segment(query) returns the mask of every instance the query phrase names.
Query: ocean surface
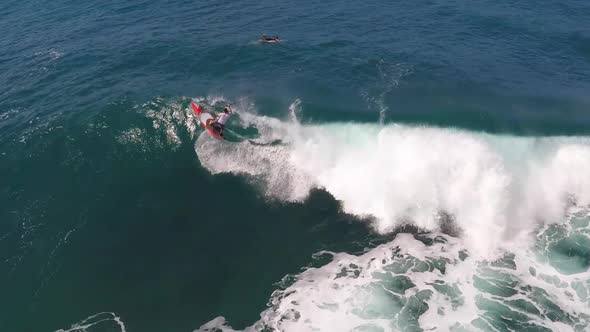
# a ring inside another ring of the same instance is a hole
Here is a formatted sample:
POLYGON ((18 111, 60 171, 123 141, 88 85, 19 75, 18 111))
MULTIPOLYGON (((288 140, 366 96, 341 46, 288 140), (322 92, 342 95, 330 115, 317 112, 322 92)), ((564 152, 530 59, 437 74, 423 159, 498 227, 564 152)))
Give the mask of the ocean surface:
POLYGON ((366 1, 146 1, 4 0, 0 2, 0 331, 122 332, 261 331, 590 331, 590 4, 587 0, 539 1, 488 0, 366 1), (213 112, 232 102, 235 114, 227 125, 227 141, 215 140, 198 125, 190 107, 192 101, 213 112), (256 42, 262 33, 281 36, 282 44, 261 44, 256 42))

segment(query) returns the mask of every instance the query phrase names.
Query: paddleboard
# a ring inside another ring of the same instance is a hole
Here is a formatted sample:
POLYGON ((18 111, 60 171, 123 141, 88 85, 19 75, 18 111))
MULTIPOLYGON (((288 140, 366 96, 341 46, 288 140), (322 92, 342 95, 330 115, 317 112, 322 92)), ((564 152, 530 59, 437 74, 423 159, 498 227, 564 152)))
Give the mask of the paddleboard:
POLYGON ((209 134, 218 139, 223 140, 224 140, 223 136, 222 136, 213 128, 207 125, 206 124, 208 119, 214 119, 214 118, 210 113, 204 112, 203 111, 202 106, 198 106, 191 102, 191 106, 200 124, 209 134))

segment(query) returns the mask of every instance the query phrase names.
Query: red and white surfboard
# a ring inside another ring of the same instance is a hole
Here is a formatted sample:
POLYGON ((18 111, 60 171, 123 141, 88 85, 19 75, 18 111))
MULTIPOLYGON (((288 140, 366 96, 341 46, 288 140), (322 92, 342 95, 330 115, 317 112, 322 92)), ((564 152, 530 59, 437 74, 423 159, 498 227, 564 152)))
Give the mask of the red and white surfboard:
POLYGON ((193 103, 191 103, 191 106, 196 116, 199 121, 201 126, 210 134, 214 137, 221 140, 225 140, 224 139, 216 130, 211 127, 206 125, 207 121, 207 120, 215 118, 209 113, 205 112, 203 112, 202 106, 197 106, 193 103))

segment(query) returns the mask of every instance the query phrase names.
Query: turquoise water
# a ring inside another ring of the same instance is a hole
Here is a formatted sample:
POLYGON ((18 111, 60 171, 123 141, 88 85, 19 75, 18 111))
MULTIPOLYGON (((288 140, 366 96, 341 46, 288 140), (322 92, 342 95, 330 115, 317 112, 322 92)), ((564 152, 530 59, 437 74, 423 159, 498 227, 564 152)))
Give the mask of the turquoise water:
POLYGON ((510 331, 587 331, 590 320, 590 24, 590 6, 583 1, 525 3, 510 1, 349 2, 246 2, 138 1, 115 2, 7 0, 0 4, 0 195, 0 331, 207 331, 220 330, 335 331, 510 331), (228 142, 214 141, 198 127, 189 108, 192 101, 217 110, 231 101, 237 114, 229 122, 228 142), (278 34, 285 42, 273 45, 256 43, 261 33, 278 34))

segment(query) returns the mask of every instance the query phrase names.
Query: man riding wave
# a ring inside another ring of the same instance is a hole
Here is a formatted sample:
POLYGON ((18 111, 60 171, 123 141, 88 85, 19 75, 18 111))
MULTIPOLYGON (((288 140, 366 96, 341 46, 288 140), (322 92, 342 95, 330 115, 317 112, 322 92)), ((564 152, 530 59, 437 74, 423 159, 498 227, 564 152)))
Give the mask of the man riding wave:
POLYGON ((207 121, 206 125, 209 126, 215 130, 219 133, 219 135, 223 137, 223 132, 225 125, 233 113, 229 104, 228 105, 224 107, 223 112, 217 115, 215 118, 207 120, 207 121))

